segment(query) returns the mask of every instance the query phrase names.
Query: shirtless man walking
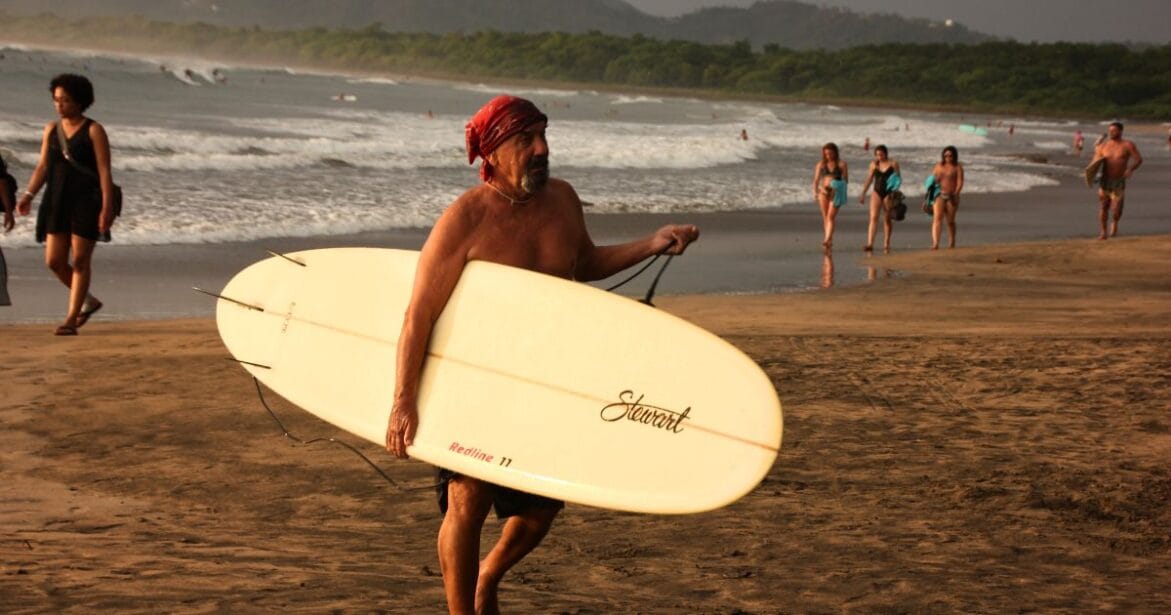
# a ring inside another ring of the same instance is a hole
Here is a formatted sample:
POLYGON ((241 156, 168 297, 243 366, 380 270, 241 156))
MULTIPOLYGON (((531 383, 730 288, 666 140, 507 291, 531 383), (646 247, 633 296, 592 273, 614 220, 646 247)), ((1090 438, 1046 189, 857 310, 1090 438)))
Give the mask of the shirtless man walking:
POLYGON ((1122 138, 1123 124, 1119 122, 1113 122, 1108 127, 1106 140, 1096 147, 1095 157, 1104 159, 1103 170, 1100 181, 1098 194, 1100 207, 1099 211, 1100 233, 1099 239, 1103 240, 1117 235, 1119 221, 1123 212, 1126 182, 1141 165, 1143 161, 1142 157, 1133 142, 1122 138), (1112 222, 1107 233, 1107 220, 1112 217, 1112 222))
MULTIPOLYGON (((399 340, 395 396, 385 439, 388 452, 405 459, 418 426, 417 393, 429 337, 465 266, 471 260, 484 260, 580 281, 603 279, 663 251, 678 255, 700 235, 697 226, 669 225, 646 237, 621 245, 595 246, 587 231, 580 199, 568 182, 548 177, 547 117, 528 100, 500 95, 474 114, 466 129, 469 164, 481 157, 480 183, 457 198, 438 219, 422 249, 413 290, 399 340)), ((438 554, 450 613, 498 613, 497 588, 504 574, 540 543, 564 503, 519 492, 441 469, 438 493, 444 517, 438 534, 438 554), (505 521, 499 541, 483 560, 479 561, 481 529, 492 506, 505 521)))

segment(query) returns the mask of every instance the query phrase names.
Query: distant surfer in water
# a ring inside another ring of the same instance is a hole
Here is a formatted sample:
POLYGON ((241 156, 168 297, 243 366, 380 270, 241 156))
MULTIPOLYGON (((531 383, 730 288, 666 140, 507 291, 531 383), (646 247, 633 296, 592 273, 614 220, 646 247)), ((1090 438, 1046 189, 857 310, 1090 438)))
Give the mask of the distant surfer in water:
POLYGON ((1122 138, 1123 124, 1119 122, 1112 122, 1107 129, 1107 139, 1096 147, 1094 158, 1104 160, 1098 191, 1099 203, 1100 239, 1104 240, 1117 235, 1119 221, 1122 216, 1125 196, 1126 182, 1141 165, 1144 160, 1133 142, 1122 138), (1112 221, 1107 234, 1107 220, 1112 217, 1112 221))
POLYGON ((940 195, 934 200, 932 230, 932 250, 938 250, 941 237, 942 227, 946 221, 949 237, 948 248, 954 248, 956 241, 956 227, 955 220, 960 201, 960 194, 964 185, 964 170, 958 159, 958 149, 953 146, 947 146, 941 153, 941 162, 935 165, 932 172, 940 189, 940 195))
MULTIPOLYGON (((417 394, 429 337, 467 262, 483 260, 579 281, 604 279, 661 252, 680 254, 700 235, 696 225, 668 225, 643 238, 621 245, 595 246, 587 232, 581 201, 569 183, 549 176, 546 134, 547 118, 531 101, 502 95, 491 100, 472 117, 465 130, 469 163, 481 158, 480 183, 457 198, 437 220, 421 252, 414 287, 399 337, 395 396, 386 435, 387 450, 399 458, 406 458, 418 425, 417 394)), ((441 469, 437 490, 443 518, 438 537, 438 552, 449 610, 453 613, 497 613, 497 586, 505 574, 540 543, 565 503, 509 489, 441 469), (480 531, 492 507, 505 522, 500 540, 480 562, 480 531)))

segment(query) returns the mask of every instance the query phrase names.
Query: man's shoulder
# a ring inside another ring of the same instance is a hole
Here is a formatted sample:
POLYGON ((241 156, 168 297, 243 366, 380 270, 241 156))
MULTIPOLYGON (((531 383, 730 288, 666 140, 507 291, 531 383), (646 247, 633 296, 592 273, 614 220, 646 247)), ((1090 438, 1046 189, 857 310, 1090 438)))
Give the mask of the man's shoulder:
POLYGON ((550 177, 546 185, 546 187, 558 195, 577 195, 571 184, 567 181, 559 178, 550 177))

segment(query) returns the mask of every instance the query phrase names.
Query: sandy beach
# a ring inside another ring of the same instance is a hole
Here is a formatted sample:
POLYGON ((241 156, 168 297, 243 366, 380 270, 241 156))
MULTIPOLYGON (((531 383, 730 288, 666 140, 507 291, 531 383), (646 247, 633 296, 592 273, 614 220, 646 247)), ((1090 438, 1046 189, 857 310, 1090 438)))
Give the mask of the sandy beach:
MULTIPOLYGON (((875 258, 875 283, 816 292, 741 296, 693 295, 661 297, 660 307, 720 334, 750 355, 773 379, 785 408, 785 442, 773 470, 757 490, 728 508, 680 518, 626 514, 571 505, 542 546, 504 581, 502 607, 516 613, 1087 612, 1161 613, 1171 609, 1171 414, 1171 236, 986 245, 936 253, 916 251, 875 258)), ((438 525, 429 468, 418 462, 399 462, 273 397, 271 403, 291 432, 302 437, 339 437, 363 450, 396 481, 391 486, 349 451, 327 443, 300 446, 287 439, 258 402, 251 380, 227 356, 210 319, 92 322, 77 339, 52 338, 40 323, 2 326, 4 401, 0 408, 0 604, 5 612, 442 612, 444 604, 433 541, 438 525)))
MULTIPOLYGON (((841 213, 833 256, 822 255, 819 213, 809 206, 690 215, 586 214, 596 243, 625 241, 668 221, 697 223, 704 236, 663 275, 657 306, 710 330, 742 349, 771 376, 784 406, 785 438, 779 458, 760 488, 723 510, 680 517, 629 514, 570 505, 542 546, 504 581, 501 607, 509 613, 1167 613, 1171 607, 1171 337, 1171 163, 1158 132, 1137 127, 1147 161, 1130 186, 1121 237, 1098 242, 1095 198, 1078 177, 1085 159, 1054 152, 1045 170, 1058 184, 1017 193, 965 194, 959 217, 959 249, 929 252, 930 220, 915 207, 896 225, 892 255, 864 255, 866 212, 854 199, 841 213)), ((440 520, 431 490, 432 470, 420 462, 400 462, 271 395, 269 401, 291 433, 304 438, 336 438, 356 446, 388 474, 391 484, 340 445, 295 443, 266 413, 246 372, 228 359, 213 322, 214 300, 191 291, 192 285, 216 292, 238 270, 268 254, 334 246, 419 247, 427 229, 216 243, 99 246, 93 287, 107 305, 74 339, 50 335, 64 310, 65 290, 46 272, 39 247, 5 249, 13 305, 0 311, 0 613, 442 612, 445 606, 434 543, 440 520)), ((641 296, 649 275, 621 292, 641 296)), ((491 545, 499 526, 490 521, 484 544, 491 545)))

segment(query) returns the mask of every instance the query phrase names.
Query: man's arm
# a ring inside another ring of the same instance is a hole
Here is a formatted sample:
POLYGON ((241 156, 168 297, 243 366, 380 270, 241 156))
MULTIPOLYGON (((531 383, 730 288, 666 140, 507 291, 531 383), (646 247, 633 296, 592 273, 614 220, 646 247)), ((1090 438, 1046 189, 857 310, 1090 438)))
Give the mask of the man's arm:
POLYGON ((1125 175, 1128 178, 1143 164, 1143 159, 1133 141, 1128 141, 1128 147, 1132 156, 1134 163, 1127 171, 1125 175))
POLYGON ((575 272, 575 279, 579 281, 590 281, 604 279, 636 264, 647 258, 663 252, 677 255, 683 253, 687 246, 699 237, 699 228, 693 225, 668 225, 661 228, 652 235, 626 243, 608 246, 595 246, 586 233, 575 272))
POLYGON ((450 297, 466 263, 471 235, 465 208, 457 202, 446 211, 436 223, 421 251, 410 302, 405 313, 397 350, 395 395, 389 420, 386 441, 387 450, 399 458, 407 458, 407 447, 411 445, 418 425, 417 398, 419 381, 431 333, 436 322, 450 297))

